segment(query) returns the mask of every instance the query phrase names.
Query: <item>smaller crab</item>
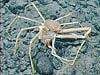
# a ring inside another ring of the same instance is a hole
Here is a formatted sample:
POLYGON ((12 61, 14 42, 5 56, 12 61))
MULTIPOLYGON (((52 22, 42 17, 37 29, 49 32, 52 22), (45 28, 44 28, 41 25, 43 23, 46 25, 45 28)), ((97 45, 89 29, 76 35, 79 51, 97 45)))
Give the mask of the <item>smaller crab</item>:
POLYGON ((44 43, 45 44, 50 48, 52 49, 51 52, 51 54, 59 59, 63 62, 66 63, 70 61, 72 61, 72 64, 68 64, 70 65, 74 65, 77 59, 78 55, 84 44, 86 40, 89 36, 89 35, 91 32, 91 27, 87 27, 73 28, 66 29, 62 28, 66 25, 75 24, 77 23, 80 24, 79 22, 75 22, 65 23, 60 24, 58 21, 62 19, 71 15, 73 13, 70 13, 55 20, 45 20, 41 13, 40 13, 38 9, 33 2, 27 6, 25 7, 31 6, 29 5, 33 5, 35 9, 36 9, 38 13, 41 17, 44 22, 44 23, 38 21, 33 19, 20 16, 16 16, 10 24, 8 28, 8 30, 9 30, 12 24, 15 23, 16 19, 20 18, 23 19, 35 22, 41 24, 40 26, 35 26, 26 28, 22 28, 18 34, 16 40, 15 48, 14 50, 14 54, 16 53, 16 49, 17 49, 20 36, 22 32, 26 30, 30 30, 38 28, 39 30, 39 32, 31 39, 29 49, 29 53, 32 69, 33 70, 34 70, 34 66, 32 58, 32 43, 36 41, 37 39, 41 39, 44 43), (56 49, 54 45, 55 41, 55 38, 72 38, 77 39, 79 38, 84 39, 84 40, 77 51, 77 53, 74 59, 72 60, 67 59, 59 56, 56 54, 56 49), (60 34, 63 33, 75 32, 79 32, 82 31, 87 31, 84 35, 80 35, 76 34, 72 33, 74 34, 60 34))

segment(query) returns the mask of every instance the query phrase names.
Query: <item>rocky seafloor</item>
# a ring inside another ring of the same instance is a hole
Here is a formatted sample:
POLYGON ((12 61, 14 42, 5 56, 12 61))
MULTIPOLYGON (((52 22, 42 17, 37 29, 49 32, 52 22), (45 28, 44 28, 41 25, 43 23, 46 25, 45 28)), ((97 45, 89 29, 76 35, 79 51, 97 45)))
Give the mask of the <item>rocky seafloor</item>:
MULTIPOLYGON (((0 33, 2 33, 1 38, 2 36, 2 41, 0 51, 0 56, 2 56, 1 61, 1 70, 0 68, 1 75, 31 75, 32 73, 31 69, 31 65, 29 57, 29 47, 30 41, 32 38, 32 37, 36 35, 38 31, 36 30, 31 30, 22 32, 21 37, 21 39, 19 43, 19 48, 18 46, 17 52, 15 56, 13 54, 14 47, 16 39, 18 33, 22 28, 34 26, 38 25, 38 24, 33 22, 21 19, 18 19, 11 27, 9 32, 10 36, 8 35, 7 30, 7 29, 9 25, 15 17, 15 16, 19 16, 18 15, 30 18, 33 18, 41 22, 43 22, 41 18, 38 14, 36 10, 31 6, 25 9, 25 5, 26 6, 32 2, 34 2, 38 8, 45 18, 46 19, 56 19, 71 12, 73 12, 74 13, 70 16, 59 21, 61 23, 69 22, 78 21, 84 26, 82 27, 91 27, 92 29, 91 35, 90 36, 82 49, 80 53, 77 61, 75 65, 73 66, 67 66, 69 65, 63 63, 58 59, 55 57, 51 55, 51 50, 42 43, 41 40, 38 40, 35 44, 32 49, 33 53, 33 59, 35 60, 34 64, 35 63, 36 74, 34 75, 100 75, 100 0, 2 0, 1 3, 1 12, 2 16, 0 33), (2 48, 2 52, 1 50, 2 48)), ((55 46, 57 50, 57 54, 60 56, 70 58, 74 58, 79 47, 82 41, 81 40, 63 39, 56 39, 55 46)), ((72 25, 72 27, 76 27, 77 25, 79 28, 79 24, 74 24, 76 25, 72 25)))

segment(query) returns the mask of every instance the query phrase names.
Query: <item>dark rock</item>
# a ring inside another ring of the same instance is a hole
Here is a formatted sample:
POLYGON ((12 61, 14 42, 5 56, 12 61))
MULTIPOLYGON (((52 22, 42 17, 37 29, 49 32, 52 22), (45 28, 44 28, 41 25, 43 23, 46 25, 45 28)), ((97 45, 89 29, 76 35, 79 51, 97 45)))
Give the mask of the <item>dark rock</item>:
POLYGON ((51 3, 53 1, 51 0, 38 0, 38 2, 45 5, 51 3))
POLYGON ((39 52, 36 58, 37 59, 36 62, 36 68, 37 72, 43 75, 52 75, 53 71, 53 69, 51 61, 49 59, 44 53, 40 52, 40 54, 39 52))
POLYGON ((21 11, 19 10, 23 10, 25 6, 26 3, 23 1, 18 0, 20 1, 17 3, 15 2, 17 1, 13 1, 11 2, 7 5, 8 7, 8 8, 12 13, 17 14, 21 11))
POLYGON ((28 69, 24 71, 24 75, 31 75, 31 69, 29 67, 28 69))
POLYGON ((11 0, 2 0, 3 5, 4 4, 9 2, 11 0))
POLYGON ((60 60, 56 58, 55 58, 51 61, 53 62, 53 66, 56 70, 60 69, 62 65, 60 60))
POLYGON ((5 14, 6 13, 5 8, 2 8, 1 11, 2 14, 5 14))

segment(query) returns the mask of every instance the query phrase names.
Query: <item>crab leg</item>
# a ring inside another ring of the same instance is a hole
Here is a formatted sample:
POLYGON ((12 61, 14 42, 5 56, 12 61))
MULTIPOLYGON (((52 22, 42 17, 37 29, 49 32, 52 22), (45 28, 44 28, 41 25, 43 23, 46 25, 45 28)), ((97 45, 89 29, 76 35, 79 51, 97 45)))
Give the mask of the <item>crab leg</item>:
POLYGON ((55 37, 60 38, 76 38, 74 39, 80 38, 84 39, 88 37, 87 36, 91 33, 91 28, 90 27, 86 27, 84 28, 74 28, 66 29, 62 29, 60 33, 66 33, 71 32, 82 31, 86 31, 87 29, 87 31, 84 35, 83 37, 83 35, 71 34, 67 34, 63 35, 61 34, 57 34, 57 36, 55 37))
POLYGON ((70 13, 64 16, 60 17, 54 20, 56 21, 60 20, 71 15, 72 13, 71 11, 70 13))
MULTIPOLYGON (((65 25, 74 24, 78 24, 82 27, 84 27, 80 24, 81 23, 77 21, 75 22, 65 23, 59 24, 64 27, 65 25)), ((71 11, 70 13, 66 15, 56 19, 55 21, 57 21, 69 16, 73 13, 71 11)))
POLYGON ((87 39, 87 37, 81 44, 77 51, 76 55, 72 63, 73 64, 68 64, 71 66, 75 65, 76 61, 78 57, 78 55, 81 50, 87 39))
POLYGON ((35 6, 34 7, 37 11, 40 16, 45 23, 45 20, 43 16, 42 15, 39 10, 33 2, 32 3, 26 6, 25 8, 29 7, 31 5, 35 6))
POLYGON ((83 35, 71 34, 60 35, 62 34, 58 35, 57 34, 56 38, 72 38, 76 39, 80 38, 84 39, 85 37, 83 35))
POLYGON ((36 72, 34 66, 34 60, 32 58, 32 43, 35 43, 36 39, 37 40, 40 33, 41 32, 38 33, 31 39, 29 49, 29 55, 31 63, 32 70, 33 74, 36 72))
POLYGON ((91 32, 91 28, 89 27, 85 27, 83 28, 76 28, 64 29, 63 29, 59 32, 62 33, 74 32, 87 31, 88 29, 88 32, 91 32))
MULTIPOLYGON (((78 55, 79 53, 86 41, 89 36, 89 35, 91 32, 91 28, 87 27, 89 28, 75 28, 77 29, 73 28, 68 30, 68 31, 66 29, 66 32, 71 32, 80 31, 88 30, 85 34, 84 36, 75 34, 71 35, 57 35, 56 38, 81 38, 84 39, 82 38, 86 39, 83 41, 78 49, 77 53, 74 59, 73 60, 72 64, 68 64, 71 66, 74 65, 78 57, 78 55), (74 30, 73 31, 73 29, 74 29, 74 30)), ((63 61, 62 59, 62 61, 65 63, 64 61, 68 62, 65 60, 63 61)))
POLYGON ((82 27, 84 27, 80 24, 81 23, 77 21, 75 22, 74 22, 65 23, 59 24, 63 27, 67 25, 76 24, 78 24, 82 27))
POLYGON ((23 19, 35 22, 41 24, 42 25, 44 24, 38 21, 33 19, 20 16, 16 16, 10 24, 7 29, 7 31, 8 33, 11 26, 12 25, 14 24, 16 20, 20 18, 23 19))
POLYGON ((78 55, 80 51, 85 43, 87 39, 88 38, 91 31, 91 27, 85 34, 86 35, 84 35, 86 39, 84 40, 78 49, 77 53, 72 63, 72 64, 69 65, 73 66, 75 64, 78 57, 78 55))
POLYGON ((18 43, 20 39, 19 39, 21 35, 22 32, 26 30, 30 30, 35 28, 39 28, 39 26, 34 26, 34 27, 22 28, 18 34, 16 40, 14 51, 14 56, 16 54, 16 50, 18 47, 18 43))
POLYGON ((55 44, 55 39, 56 35, 54 35, 54 39, 52 41, 52 45, 51 50, 52 48, 51 54, 62 61, 73 61, 71 60, 65 59, 57 55, 55 49, 54 42, 55 44))

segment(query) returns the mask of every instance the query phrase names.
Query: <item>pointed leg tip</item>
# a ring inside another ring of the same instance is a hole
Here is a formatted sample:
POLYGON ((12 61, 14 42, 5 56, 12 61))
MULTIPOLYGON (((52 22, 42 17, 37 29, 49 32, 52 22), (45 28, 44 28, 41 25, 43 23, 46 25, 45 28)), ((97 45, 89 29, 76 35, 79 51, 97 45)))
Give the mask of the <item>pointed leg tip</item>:
POLYGON ((76 63, 76 61, 71 64, 68 65, 70 66, 74 66, 76 63))
POLYGON ((70 66, 74 66, 76 64, 74 63, 70 64, 68 65, 70 66))

